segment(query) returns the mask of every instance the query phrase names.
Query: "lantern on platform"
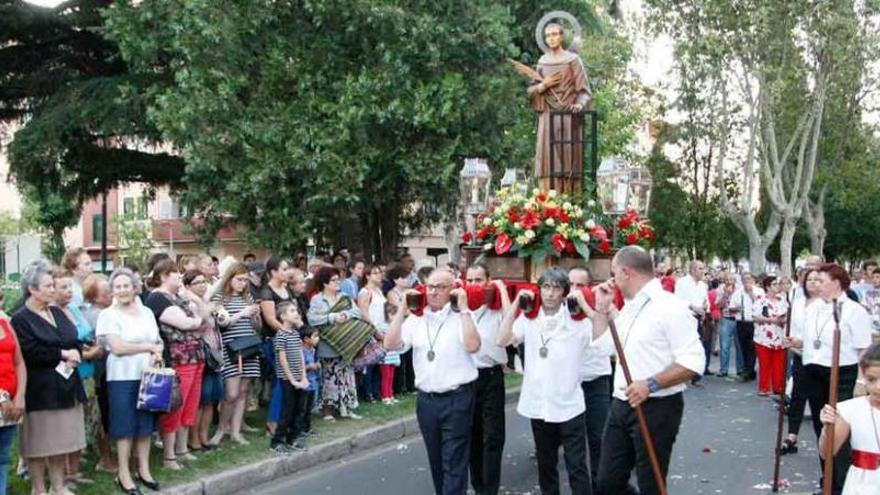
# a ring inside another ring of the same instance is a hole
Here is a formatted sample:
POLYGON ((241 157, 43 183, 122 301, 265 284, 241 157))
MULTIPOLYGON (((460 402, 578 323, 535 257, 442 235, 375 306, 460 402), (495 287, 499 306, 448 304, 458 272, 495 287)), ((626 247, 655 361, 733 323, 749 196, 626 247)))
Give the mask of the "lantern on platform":
POLYGON ((630 209, 636 210, 640 216, 647 217, 650 200, 650 196, 653 183, 649 171, 643 166, 630 164, 617 157, 609 157, 602 160, 596 175, 597 189, 597 196, 602 206, 604 213, 610 215, 622 215, 630 209))
POLYGON ((505 172, 500 181, 500 187, 506 188, 515 186, 521 188, 526 188, 526 182, 525 175, 521 169, 517 168, 506 168, 505 172))
POLYGON ((460 179, 460 191, 462 204, 465 215, 466 228, 469 233, 474 231, 476 216, 481 213, 487 208, 490 194, 491 172, 485 159, 479 158, 466 158, 459 175, 460 179))

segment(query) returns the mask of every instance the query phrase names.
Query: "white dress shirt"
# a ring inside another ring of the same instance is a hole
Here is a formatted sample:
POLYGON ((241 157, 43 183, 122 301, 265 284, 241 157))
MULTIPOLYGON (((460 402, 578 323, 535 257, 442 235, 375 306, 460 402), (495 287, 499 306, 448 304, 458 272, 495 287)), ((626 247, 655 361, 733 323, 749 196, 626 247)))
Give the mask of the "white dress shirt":
POLYGON ((481 346, 479 351, 472 355, 477 367, 481 369, 484 368, 489 368, 506 363, 507 359, 506 349, 497 345, 498 336, 502 319, 502 312, 499 310, 490 310, 487 306, 483 306, 472 312, 472 317, 476 325, 481 338, 481 346))
POLYGON ((423 392, 438 393, 450 391, 477 379, 478 372, 472 355, 463 346, 462 314, 451 311, 449 303, 440 310, 435 312, 426 307, 422 316, 410 314, 403 323, 401 336, 403 343, 402 353, 412 348, 416 388, 423 392), (428 352, 433 349, 435 356, 433 361, 428 360, 428 352))
MULTIPOLYGON (((803 327, 803 365, 815 364, 831 368, 834 325, 832 304, 823 300, 818 300, 807 306, 803 327), (819 340, 819 349, 815 348, 815 342, 819 340)), ((839 360, 840 366, 845 366, 857 364, 859 358, 858 349, 866 349, 872 342, 872 324, 871 319, 866 310, 859 304, 842 295, 838 302, 841 306, 840 315, 840 331, 841 335, 839 360)))
POLYGON ((588 344, 585 353, 585 357, 581 369, 581 380, 585 382, 594 380, 602 376, 610 376, 612 371, 610 359, 614 354, 614 348, 612 339, 600 339, 594 344, 588 344))
POLYGON ((571 318, 566 306, 562 305, 556 314, 548 317, 541 308, 536 319, 529 319, 521 314, 513 324, 513 333, 517 343, 525 342, 525 367, 523 383, 516 412, 525 417, 552 423, 563 423, 586 411, 581 384, 581 370, 586 348, 591 341, 592 325, 588 318, 576 322, 571 318), (547 347, 547 357, 540 357, 540 348, 547 347))
POLYGON ((731 296, 729 306, 738 310, 735 314, 736 321, 754 322, 754 306, 757 299, 764 294, 763 290, 754 285, 752 288, 752 296, 742 287, 737 289, 731 296))
POLYGON ((708 308, 708 286, 703 280, 695 280, 690 274, 677 281, 675 288, 675 294, 689 305, 700 308, 708 308))
MULTIPOLYGON (((674 363, 701 374, 705 367, 705 355, 697 328, 697 321, 685 302, 678 297, 665 291, 657 280, 651 280, 631 300, 627 300, 623 309, 614 321, 633 381, 645 380, 656 375, 674 363)), ((625 395, 626 381, 620 365, 615 369, 613 396, 621 400, 627 400, 625 395)), ((687 387, 682 383, 650 394, 650 397, 662 397, 681 392, 687 387)), ((609 329, 592 345, 600 345, 605 339, 612 340, 609 329)))

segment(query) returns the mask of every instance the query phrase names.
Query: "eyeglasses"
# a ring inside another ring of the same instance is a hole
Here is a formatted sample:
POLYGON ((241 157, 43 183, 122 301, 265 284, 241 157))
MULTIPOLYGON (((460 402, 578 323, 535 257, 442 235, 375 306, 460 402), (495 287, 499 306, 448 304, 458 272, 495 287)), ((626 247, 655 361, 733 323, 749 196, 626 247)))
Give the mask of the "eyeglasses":
POLYGON ((427 285, 426 288, 428 292, 437 292, 451 289, 453 285, 449 284, 439 284, 435 285, 427 285))
POLYGON ((200 285, 207 284, 207 281, 202 279, 201 280, 197 280, 190 283, 190 285, 200 285))

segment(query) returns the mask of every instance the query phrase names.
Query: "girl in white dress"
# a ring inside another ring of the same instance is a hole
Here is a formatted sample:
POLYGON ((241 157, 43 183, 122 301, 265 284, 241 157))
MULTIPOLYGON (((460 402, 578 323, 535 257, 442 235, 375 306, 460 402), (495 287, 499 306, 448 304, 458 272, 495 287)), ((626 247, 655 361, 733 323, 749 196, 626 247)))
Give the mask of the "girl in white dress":
POLYGON ((823 447, 826 443, 826 433, 830 425, 834 425, 834 443, 833 450, 835 455, 849 437, 852 450, 852 460, 846 478, 842 495, 856 495, 880 492, 880 344, 875 343, 864 352, 859 363, 862 376, 859 381, 864 380, 867 395, 855 398, 839 403, 836 410, 829 405, 825 405, 820 415, 824 427, 819 442, 823 447))

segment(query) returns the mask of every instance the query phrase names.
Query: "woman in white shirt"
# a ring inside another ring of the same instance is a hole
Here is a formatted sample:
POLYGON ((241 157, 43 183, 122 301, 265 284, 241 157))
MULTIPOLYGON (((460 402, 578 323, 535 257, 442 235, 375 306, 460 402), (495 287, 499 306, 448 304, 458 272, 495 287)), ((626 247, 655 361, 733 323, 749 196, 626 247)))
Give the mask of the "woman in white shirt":
POLYGON ((774 276, 768 276, 761 282, 765 293, 756 299, 754 309, 754 319, 756 326, 754 333, 754 342, 755 350, 759 363, 758 395, 767 397, 770 393, 779 394, 785 389, 784 376, 786 352, 784 346, 784 327, 788 308, 788 304, 780 292, 778 282, 774 276))
POLYGON ((132 271, 121 267, 112 273, 110 280, 114 303, 99 314, 95 336, 109 351, 106 368, 110 409, 110 434, 117 442, 118 475, 116 482, 122 490, 130 494, 140 493, 135 483, 135 478, 150 489, 159 490, 159 484, 152 477, 149 464, 150 438, 155 431, 156 422, 155 413, 140 410, 136 407, 141 376, 150 365, 162 359, 163 346, 155 319, 151 311, 141 304, 135 293, 134 285, 136 280, 132 271), (133 480, 129 469, 132 444, 138 460, 138 470, 133 480))

